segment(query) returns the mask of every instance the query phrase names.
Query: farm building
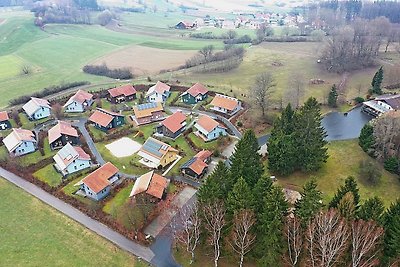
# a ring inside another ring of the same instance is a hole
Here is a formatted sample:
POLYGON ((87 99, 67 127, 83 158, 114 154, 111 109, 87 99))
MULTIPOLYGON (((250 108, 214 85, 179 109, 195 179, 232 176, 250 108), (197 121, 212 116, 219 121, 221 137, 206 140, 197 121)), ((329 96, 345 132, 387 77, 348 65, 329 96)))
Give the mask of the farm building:
POLYGON ((179 111, 171 115, 161 122, 160 123, 156 128, 156 132, 159 134, 163 135, 164 137, 168 137, 174 139, 178 137, 179 135, 185 131, 186 121, 186 115, 179 111))
POLYGON ((139 194, 144 192, 149 195, 158 199, 162 199, 165 194, 166 189, 168 185, 168 180, 162 176, 158 174, 157 174, 153 171, 151 171, 137 178, 130 194, 130 197, 134 197, 139 194))
POLYGON ((57 153, 53 158, 55 162, 55 168, 64 176, 77 172, 90 167, 91 161, 90 155, 85 152, 81 147, 75 147, 68 143, 61 149, 57 153))
POLYGON ((192 158, 180 167, 182 174, 190 176, 198 179, 202 177, 206 174, 208 168, 208 164, 209 164, 211 160, 212 152, 207 150, 202 150, 192 158))
POLYGON ((159 81, 154 85, 155 86, 150 87, 145 96, 146 96, 147 103, 148 102, 165 102, 168 97, 169 97, 170 93, 170 86, 166 84, 159 81))
POLYGON ((201 115, 198 120, 195 124, 194 126, 197 130, 196 134, 200 137, 205 141, 211 141, 223 136, 227 135, 226 129, 227 128, 222 125, 210 117, 206 115, 201 115))
POLYGON ((190 104, 195 104, 206 99, 208 95, 208 89, 203 85, 199 83, 197 83, 191 87, 181 95, 182 101, 183 103, 190 104))
POLYGON ((136 99, 136 90, 133 86, 129 84, 130 85, 126 85, 114 88, 108 90, 108 95, 107 99, 114 104, 123 102, 127 101, 131 101, 135 99, 136 99))
POLYGON ((3 111, 1 112, 0 113, 0 130, 5 130, 11 128, 11 124, 9 120, 9 117, 7 111, 3 111))
POLYGON ((98 108, 97 109, 91 116, 90 115, 89 121, 93 122, 96 128, 106 132, 108 130, 116 128, 125 124, 125 118, 123 115, 113 112, 98 108))
POLYGON ((21 156, 35 151, 36 150, 37 142, 35 138, 35 134, 32 131, 19 128, 18 129, 14 128, 10 134, 6 137, 3 140, 3 142, 9 152, 11 156, 21 156))
POLYGON ((49 130, 48 133, 49 144, 52 150, 60 148, 64 146, 68 143, 70 143, 74 145, 78 145, 79 139, 78 133, 76 129, 72 127, 70 123, 62 121, 58 121, 58 123, 49 130))
POLYGON ((146 103, 138 105, 137 105, 133 107, 134 115, 132 118, 135 122, 136 121, 137 125, 141 125, 150 123, 152 122, 159 121, 165 118, 165 114, 164 109, 161 103, 159 102, 154 102, 152 103, 146 103))
POLYGON ((384 95, 377 97, 374 99, 363 103, 363 107, 362 109, 364 112, 376 117, 381 115, 389 111, 398 110, 400 109, 400 95, 384 95))
POLYGON ((237 113, 241 108, 241 103, 238 99, 231 97, 219 94, 216 94, 216 95, 213 99, 210 104, 212 106, 211 109, 217 112, 223 113, 231 116, 237 113))
POLYGON ((185 21, 181 21, 175 25, 175 28, 178 29, 190 29, 194 28, 194 24, 193 22, 185 21))
POLYGON ((37 120, 45 118, 50 116, 51 114, 51 108, 49 103, 47 100, 33 97, 30 98, 32 99, 25 104, 22 107, 25 112, 30 120, 37 120))
POLYGON ((70 112, 68 113, 77 112, 83 112, 91 106, 93 102, 93 95, 87 92, 82 90, 78 90, 66 103, 64 107, 65 112, 70 112))
POLYGON ((108 162, 87 176, 81 181, 80 185, 80 189, 85 192, 86 196, 97 201, 102 199, 109 195, 112 186, 119 180, 118 170, 112 163, 108 162))
POLYGON ((156 169, 157 168, 164 167, 168 165, 177 159, 178 154, 178 150, 175 149, 169 145, 151 137, 149 137, 143 145, 137 154, 143 158, 139 162, 148 167, 156 169))

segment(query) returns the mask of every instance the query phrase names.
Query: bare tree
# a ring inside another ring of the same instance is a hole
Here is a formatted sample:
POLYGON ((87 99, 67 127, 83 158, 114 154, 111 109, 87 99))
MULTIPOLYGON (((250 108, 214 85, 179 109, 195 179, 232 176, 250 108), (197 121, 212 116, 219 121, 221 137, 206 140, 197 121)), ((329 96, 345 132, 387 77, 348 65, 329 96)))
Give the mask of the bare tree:
POLYGON ((234 216, 233 225, 232 235, 230 244, 235 252, 240 256, 239 266, 242 267, 243 265, 244 257, 251 249, 256 239, 255 235, 251 233, 251 231, 256 221, 254 213, 252 210, 246 210, 240 210, 239 212, 235 212, 234 216))
POLYGON ((253 87, 251 88, 250 93, 250 94, 254 101, 256 105, 260 108, 262 112, 262 116, 265 117, 265 112, 268 106, 271 94, 273 89, 276 85, 273 78, 272 74, 265 72, 267 73, 263 73, 256 77, 255 83, 253 87))
POLYGON ((345 220, 342 218, 336 210, 332 209, 331 210, 318 214, 312 221, 309 226, 306 233, 306 238, 308 242, 309 260, 312 266, 330 267, 337 263, 340 258, 348 246, 346 241, 349 238, 350 232, 345 220))
POLYGON ((298 264, 300 255, 303 245, 303 235, 299 218, 297 216, 293 216, 293 217, 288 216, 286 220, 285 233, 287 238, 287 242, 288 256, 286 260, 291 266, 295 266, 298 264))
POLYGON ((234 30, 229 30, 228 32, 227 30, 226 37, 231 40, 237 37, 237 32, 234 30))
POLYGON ((215 201, 215 202, 207 204, 203 207, 204 217, 206 221, 206 228, 209 233, 209 242, 214 248, 214 266, 217 267, 218 265, 218 261, 220 256, 220 252, 222 229, 225 224, 225 217, 226 209, 224 203, 221 201, 215 201))
POLYGON ((23 65, 21 68, 21 73, 25 75, 27 75, 31 74, 32 70, 32 68, 28 65, 23 65))
POLYGON ((400 30, 399 26, 396 26, 392 24, 389 31, 386 28, 385 30, 388 34, 387 33, 385 48, 385 53, 387 52, 390 45, 391 44, 395 42, 400 41, 400 30))
POLYGON ((52 110, 54 115, 57 119, 61 119, 64 118, 63 108, 59 103, 55 103, 52 107, 52 110))
POLYGON ((400 119, 399 121, 400 112, 396 112, 385 113, 384 115, 379 117, 375 122, 374 126, 374 130, 375 146, 374 144, 375 151, 375 155, 378 159, 382 161, 386 159, 391 156, 400 156, 400 138, 399 134, 400 130, 400 119))
POLYGON ((288 100, 292 105, 294 107, 298 108, 300 104, 300 100, 304 95, 305 86, 305 82, 304 75, 299 72, 295 72, 290 74, 288 81, 288 87, 286 92, 286 96, 288 100))
POLYGON ((200 49, 199 52, 204 58, 205 63, 209 62, 214 50, 214 46, 213 45, 210 45, 206 46, 200 49))
POLYGON ((198 204, 194 203, 193 205, 187 205, 180 209, 177 215, 171 224, 174 234, 175 240, 182 244, 186 247, 186 251, 191 254, 191 259, 189 264, 193 264, 195 257, 195 250, 199 242, 201 230, 201 221, 198 204))
POLYGON ((356 221, 353 221, 351 225, 352 235, 352 267, 371 267, 379 265, 379 260, 377 259, 377 255, 379 251, 379 243, 384 232, 383 228, 378 226, 375 221, 367 221, 360 220, 356 221))

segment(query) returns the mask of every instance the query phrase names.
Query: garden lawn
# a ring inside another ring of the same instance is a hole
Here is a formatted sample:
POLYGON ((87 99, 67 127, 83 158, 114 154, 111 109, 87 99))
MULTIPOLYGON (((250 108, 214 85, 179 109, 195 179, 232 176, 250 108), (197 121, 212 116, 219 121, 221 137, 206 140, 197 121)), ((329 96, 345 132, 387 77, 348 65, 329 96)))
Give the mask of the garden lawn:
POLYGON ((101 266, 133 266, 138 267, 147 265, 138 262, 135 258, 84 227, 16 187, 0 178, 0 194, 2 198, 0 205, 1 231, 0 253, 1 263, 2 266, 90 266, 96 267, 101 266))
POLYGON ((214 140, 209 142, 204 142, 204 140, 197 136, 193 133, 190 133, 188 137, 192 140, 195 145, 200 148, 212 151, 212 152, 216 150, 217 150, 218 146, 218 140, 214 140))
POLYGON ((368 155, 358 146, 358 140, 350 140, 348 141, 336 141, 328 144, 329 159, 318 172, 309 174, 301 173, 295 173, 287 177, 281 177, 277 176, 280 185, 291 188, 295 190, 300 190, 304 183, 312 177, 316 177, 319 188, 323 193, 323 199, 325 204, 329 203, 336 192, 340 185, 344 184, 344 180, 349 176, 355 177, 358 183, 362 200, 376 196, 381 197, 387 207, 398 198, 400 191, 400 184, 398 176, 389 173, 389 172, 382 170, 383 175, 379 184, 375 186, 368 185, 359 178, 359 164, 361 160, 370 159, 368 155))
POLYGON ((106 203, 103 208, 103 211, 111 215, 116 218, 116 211, 119 209, 128 201, 130 193, 133 187, 134 183, 132 183, 127 186, 119 191, 113 198, 106 202, 106 203))
POLYGON ((51 164, 37 171, 33 174, 34 177, 46 183, 52 187, 57 187, 62 181, 62 177, 55 169, 53 165, 54 164, 51 164))

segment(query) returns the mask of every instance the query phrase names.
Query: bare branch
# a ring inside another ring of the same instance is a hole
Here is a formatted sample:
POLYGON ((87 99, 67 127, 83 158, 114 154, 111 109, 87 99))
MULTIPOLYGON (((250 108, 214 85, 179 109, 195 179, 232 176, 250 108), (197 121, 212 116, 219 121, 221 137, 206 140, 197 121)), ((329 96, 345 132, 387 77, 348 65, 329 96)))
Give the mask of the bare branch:
POLYGON ((300 221, 298 217, 294 216, 295 217, 287 217, 286 222, 285 232, 287 239, 288 256, 286 260, 291 266, 295 266, 298 264, 300 255, 303 245, 303 235, 302 233, 300 221))

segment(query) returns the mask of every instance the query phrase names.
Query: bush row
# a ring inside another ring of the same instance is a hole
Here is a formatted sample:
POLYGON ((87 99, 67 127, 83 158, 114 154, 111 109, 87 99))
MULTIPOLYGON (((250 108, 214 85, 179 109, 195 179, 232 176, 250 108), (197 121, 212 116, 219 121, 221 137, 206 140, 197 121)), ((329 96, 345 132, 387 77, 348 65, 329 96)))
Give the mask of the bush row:
POLYGON ((104 76, 115 79, 122 79, 122 80, 126 79, 130 79, 134 77, 129 68, 122 68, 112 69, 108 68, 106 64, 101 64, 103 65, 85 65, 82 70, 86 73, 95 75, 100 76, 104 76))

